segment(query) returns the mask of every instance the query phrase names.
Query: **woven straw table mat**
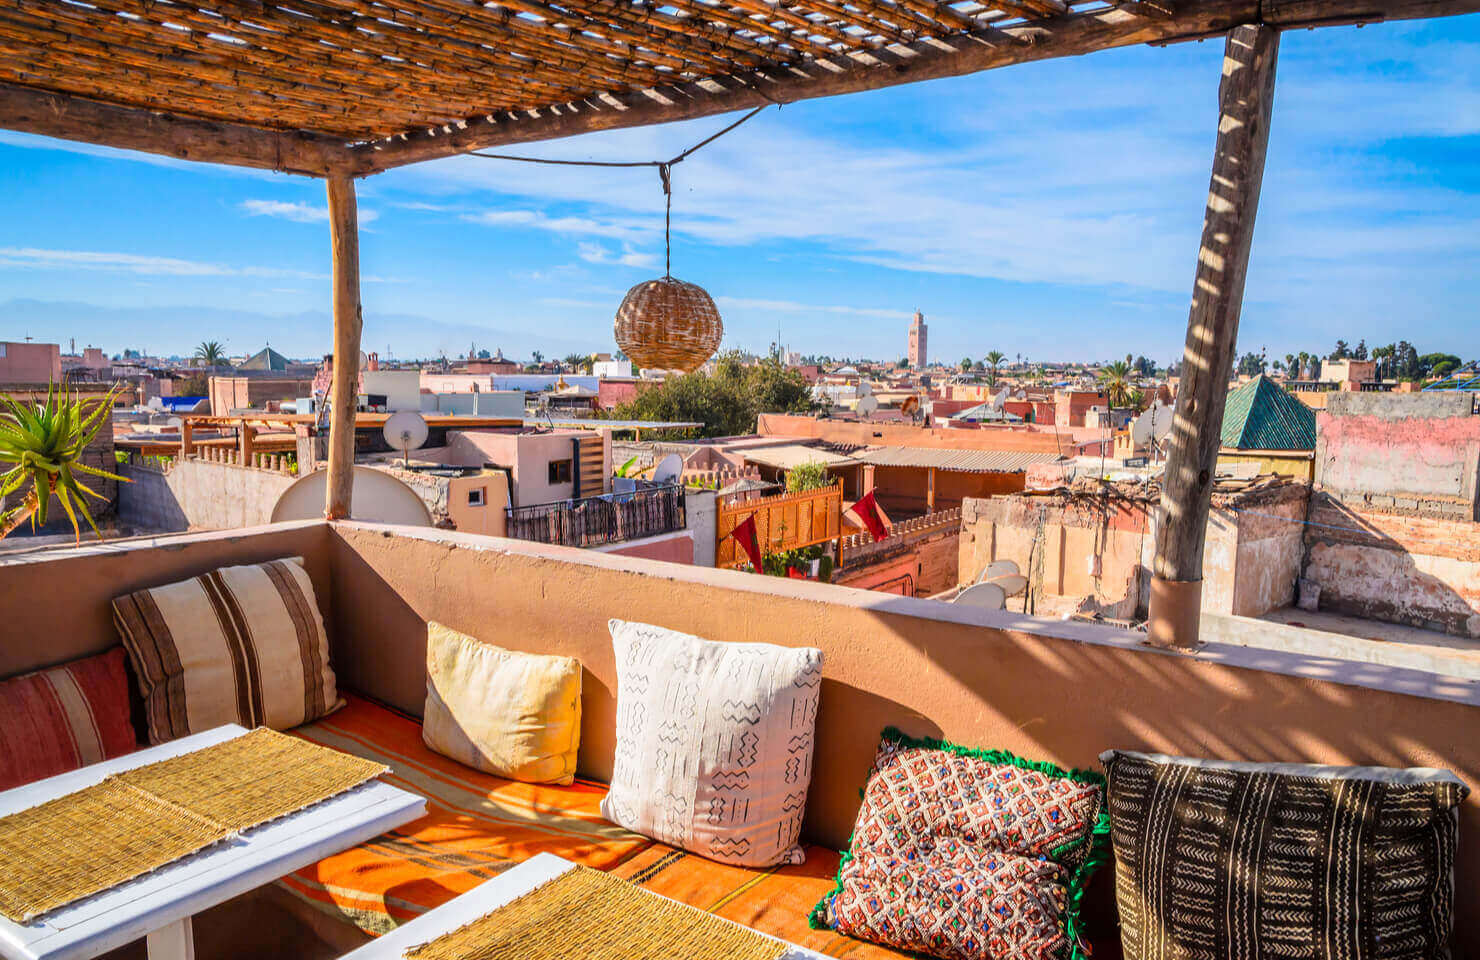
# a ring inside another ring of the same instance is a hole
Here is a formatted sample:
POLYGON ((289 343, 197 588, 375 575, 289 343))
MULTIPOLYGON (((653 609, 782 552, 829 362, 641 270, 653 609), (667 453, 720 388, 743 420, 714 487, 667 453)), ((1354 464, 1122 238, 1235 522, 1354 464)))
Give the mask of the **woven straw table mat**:
POLYGON ((407 960, 668 960, 776 960, 789 950, 787 945, 697 909, 657 895, 598 870, 579 866, 460 928, 405 952, 407 960))
POLYGON ((189 753, 110 776, 97 784, 0 819, 0 915, 24 924, 49 911, 123 883, 254 827, 317 803, 380 775, 386 767, 261 727, 242 736, 189 753))

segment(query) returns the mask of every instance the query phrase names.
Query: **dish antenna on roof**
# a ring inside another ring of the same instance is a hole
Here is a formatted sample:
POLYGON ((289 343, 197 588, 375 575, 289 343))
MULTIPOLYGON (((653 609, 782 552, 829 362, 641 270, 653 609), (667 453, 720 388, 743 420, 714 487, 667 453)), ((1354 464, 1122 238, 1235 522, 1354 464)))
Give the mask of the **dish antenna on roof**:
POLYGON ((991 610, 999 610, 1004 609, 1007 596, 1006 592, 998 583, 978 583, 961 592, 953 601, 957 604, 991 610))
POLYGON ((1158 401, 1136 418, 1131 427, 1131 436, 1133 445, 1138 446, 1150 443, 1158 444, 1170 433, 1173 422, 1173 407, 1158 401))
POLYGON ((420 414, 412 411, 401 411, 390 416, 383 425, 383 435, 387 444, 403 453, 403 466, 409 467, 409 450, 418 449, 427 441, 429 433, 427 422, 420 414))
POLYGON ((669 453, 658 464, 653 475, 654 482, 662 484, 677 482, 681 476, 683 462, 677 453, 669 453))
POLYGON ((861 379, 856 389, 857 396, 862 397, 867 397, 872 395, 872 385, 867 381, 861 379))
MULTIPOLYGON (((431 514, 423 500, 410 486, 386 471, 356 464, 353 469, 350 519, 371 522, 424 527, 433 526, 431 514)), ((327 470, 321 469, 298 479, 281 494, 271 513, 271 523, 323 518, 327 484, 327 470)))
POLYGON ((866 419, 872 415, 878 409, 879 403, 878 399, 871 395, 865 395, 857 404, 856 411, 859 416, 866 419))

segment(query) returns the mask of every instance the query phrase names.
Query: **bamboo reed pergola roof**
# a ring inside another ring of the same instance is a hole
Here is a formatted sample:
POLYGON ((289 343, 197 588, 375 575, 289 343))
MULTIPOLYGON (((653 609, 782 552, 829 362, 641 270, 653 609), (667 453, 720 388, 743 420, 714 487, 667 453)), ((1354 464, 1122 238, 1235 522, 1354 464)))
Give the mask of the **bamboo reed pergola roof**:
MULTIPOLYGON (((1219 35, 1240 24, 1315 26, 1443 15, 1480 9, 1478 0, 786 0, 0 0, 0 127, 187 158, 318 175, 359 175, 467 150, 703 116, 753 106, 863 90, 1119 46, 1219 35)), ((1011 99, 971 108, 1011 109, 1011 99)))

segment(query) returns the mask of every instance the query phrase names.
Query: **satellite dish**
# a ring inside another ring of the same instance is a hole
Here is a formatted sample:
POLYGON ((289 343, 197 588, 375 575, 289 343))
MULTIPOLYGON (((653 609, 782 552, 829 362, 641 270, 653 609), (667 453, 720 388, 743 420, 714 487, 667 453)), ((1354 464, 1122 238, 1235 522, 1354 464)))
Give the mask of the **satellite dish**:
MULTIPOLYGON (((431 514, 422 498, 407 484, 385 471, 357 465, 353 469, 350 519, 369 522, 428 527, 433 525, 431 514)), ((272 511, 271 522, 322 519, 325 511, 327 483, 327 469, 320 469, 297 480, 281 494, 272 511)))
POLYGON ((653 475, 654 482, 664 484, 678 481, 681 476, 683 463, 678 454, 670 453, 663 458, 658 464, 653 475))
POLYGON ((1134 445, 1142 445, 1152 441, 1159 442, 1170 433, 1173 421, 1173 408, 1159 401, 1136 418, 1131 427, 1132 441, 1134 445))
POLYGON ((1001 588, 1006 596, 1015 596, 1023 592, 1027 586, 1027 578, 1019 574, 1008 574, 992 578, 987 581, 987 585, 995 585, 1001 588))
POLYGON ((879 403, 877 398, 870 395, 866 395, 856 404, 856 410, 859 416, 866 418, 870 416, 878 409, 879 403))
POLYGON ((961 605, 991 610, 1004 610, 1007 595, 1002 587, 994 583, 984 583, 971 586, 963 591, 955 598, 953 602, 961 605))
POLYGON ((1006 576, 1020 574, 1020 568, 1015 561, 1007 559, 990 562, 978 578, 977 583, 988 582, 1006 576))
POLYGON ((867 397, 872 395, 872 386, 868 381, 860 380, 856 390, 857 396, 861 397, 867 397))
POLYGON ((421 415, 412 411, 401 411, 390 416, 383 425, 383 435, 387 444, 403 453, 403 465, 409 466, 409 450, 418 449, 427 441, 429 433, 428 425, 421 415))
POLYGON ((1010 388, 1005 387, 991 398, 988 402, 989 409, 993 411, 1002 411, 1006 400, 1010 395, 1010 388))

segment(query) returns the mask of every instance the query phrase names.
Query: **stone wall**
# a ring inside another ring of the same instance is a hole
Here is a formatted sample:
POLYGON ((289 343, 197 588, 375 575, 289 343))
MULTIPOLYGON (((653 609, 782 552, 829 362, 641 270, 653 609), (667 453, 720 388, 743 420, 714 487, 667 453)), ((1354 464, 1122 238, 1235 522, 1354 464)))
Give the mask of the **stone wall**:
POLYGON ((1480 520, 1480 416, 1475 416, 1473 394, 1457 390, 1414 393, 1338 393, 1331 396, 1325 411, 1317 413, 1316 487, 1353 509, 1457 520, 1480 520))
MULTIPOLYGON (((1080 611, 1118 619, 1144 619, 1149 596, 1149 573, 1154 555, 1158 511, 1155 500, 1129 494, 1135 484, 1115 485, 1107 496, 1081 493, 968 499, 963 505, 958 578, 963 585, 973 583, 987 564, 997 559, 1012 559, 1037 589, 1048 613, 1080 611)), ((1294 602, 1302 555, 1302 527, 1310 490, 1305 484, 1287 483, 1250 494, 1215 494, 1204 547, 1203 610, 1252 617, 1294 602)))
POLYGON ((120 474, 133 482, 123 484, 119 498, 118 521, 126 527, 148 532, 177 532, 200 529, 230 529, 268 524, 279 496, 297 480, 293 475, 231 464, 190 459, 174 461, 168 469, 129 464, 119 465, 120 474))
POLYGON ((896 523, 887 537, 876 542, 866 533, 845 537, 842 542, 840 567, 833 575, 832 582, 839 585, 872 590, 884 587, 887 591, 909 596, 932 596, 956 587, 959 560, 960 512, 957 508, 896 523))
POLYGON ((1322 492, 1314 496, 1306 538, 1305 578, 1320 588, 1319 609, 1441 631, 1480 640, 1480 523, 1358 510, 1322 492))

